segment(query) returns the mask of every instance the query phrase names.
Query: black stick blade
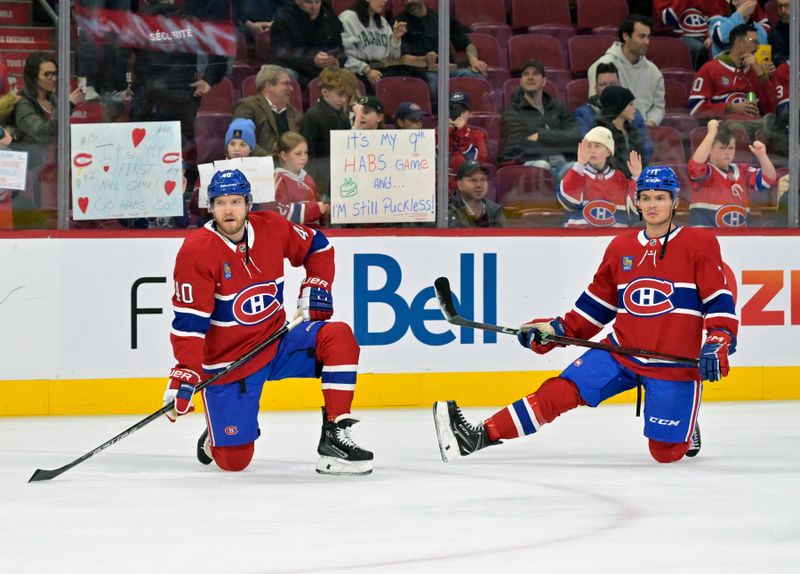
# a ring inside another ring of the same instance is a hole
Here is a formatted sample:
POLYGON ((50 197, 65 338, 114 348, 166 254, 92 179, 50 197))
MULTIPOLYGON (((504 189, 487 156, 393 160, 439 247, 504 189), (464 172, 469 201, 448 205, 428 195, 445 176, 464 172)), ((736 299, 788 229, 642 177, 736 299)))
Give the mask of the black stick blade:
POLYGON ((434 282, 435 291, 443 313, 448 322, 452 322, 452 319, 458 317, 458 312, 454 304, 448 278, 444 277, 439 277, 434 282))
POLYGON ((59 469, 55 470, 49 470, 37 469, 33 474, 27 483, 49 480, 58 476, 63 472, 59 469))

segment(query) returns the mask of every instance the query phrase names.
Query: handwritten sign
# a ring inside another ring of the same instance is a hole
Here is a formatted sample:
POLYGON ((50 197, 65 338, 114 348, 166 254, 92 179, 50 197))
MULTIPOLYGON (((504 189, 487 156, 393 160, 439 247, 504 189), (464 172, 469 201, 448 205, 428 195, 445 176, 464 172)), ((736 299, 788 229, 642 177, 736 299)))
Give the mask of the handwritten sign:
POLYGON ((24 152, 4 150, 0 150, 0 189, 9 190, 26 190, 26 185, 27 165, 28 153, 24 152))
POLYGON ((71 151, 73 220, 178 216, 183 214, 183 188, 180 123, 176 121, 166 122, 71 124, 71 151))
POLYGON ((331 144, 331 222, 335 224, 354 223, 370 223, 429 222, 435 220, 435 139, 434 130, 336 130, 330 132, 331 144))
POLYGON ((274 201, 275 196, 274 165, 272 157, 247 157, 243 158, 235 158, 228 160, 221 160, 211 163, 198 165, 198 170, 200 177, 200 185, 198 206, 208 208, 208 197, 207 192, 208 184, 216 172, 224 170, 237 169, 244 174, 251 186, 251 191, 253 198, 253 203, 262 203, 274 201))

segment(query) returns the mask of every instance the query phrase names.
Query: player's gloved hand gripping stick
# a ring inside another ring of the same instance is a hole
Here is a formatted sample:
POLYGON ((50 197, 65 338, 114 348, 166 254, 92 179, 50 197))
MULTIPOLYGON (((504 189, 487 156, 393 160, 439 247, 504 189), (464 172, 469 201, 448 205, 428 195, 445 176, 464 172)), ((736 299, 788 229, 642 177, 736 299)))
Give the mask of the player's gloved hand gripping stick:
POLYGON ((434 281, 435 290, 444 316, 449 323, 461 326, 498 332, 525 338, 529 347, 533 338, 533 344, 541 347, 540 352, 548 352, 552 346, 559 346, 571 345, 604 350, 621 354, 628 355, 668 360, 676 362, 699 366, 698 359, 679 356, 647 350, 624 347, 565 336, 559 334, 560 319, 542 319, 540 324, 537 320, 523 328, 512 328, 467 320, 459 315, 453 301, 449 280, 444 277, 440 277, 434 281), (542 332, 533 327, 544 323, 551 328, 542 332))
MULTIPOLYGON (((53 470, 47 470, 37 469, 30 478, 28 482, 49 480, 56 477, 126 437, 174 409, 176 404, 169 402, 158 410, 94 449, 68 464, 53 470)), ((298 317, 289 322, 243 356, 215 375, 193 387, 193 393, 196 393, 247 362, 264 349, 303 322, 303 317, 298 317)), ((188 410, 188 400, 186 406, 188 410)))

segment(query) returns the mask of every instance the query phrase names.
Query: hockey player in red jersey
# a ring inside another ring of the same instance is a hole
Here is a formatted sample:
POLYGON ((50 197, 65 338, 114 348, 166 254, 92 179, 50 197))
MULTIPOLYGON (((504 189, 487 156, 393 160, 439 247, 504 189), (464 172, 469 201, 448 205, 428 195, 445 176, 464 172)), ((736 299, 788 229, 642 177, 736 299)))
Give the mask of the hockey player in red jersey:
POLYGON ((736 151, 736 141, 733 133, 726 123, 720 124, 716 119, 708 122, 706 135, 694 152, 688 163, 688 172, 693 187, 691 196, 689 224, 693 226, 716 227, 747 227, 749 217, 749 196, 751 192, 765 193, 777 182, 777 172, 767 153, 765 145, 758 140, 748 147, 759 163, 759 168, 742 163, 733 163, 736 151))
POLYGON ((728 355, 735 350, 738 325, 732 293, 726 282, 719 246, 715 236, 704 230, 676 226, 672 219, 679 200, 679 183, 673 170, 665 167, 646 167, 637 181, 636 200, 646 229, 625 231, 612 240, 591 283, 564 318, 533 319, 519 341, 541 355, 558 346, 547 338, 547 334, 589 339, 614 320, 613 330, 604 341, 610 344, 688 357, 700 355, 699 368, 686 364, 590 349, 557 376, 546 380, 537 391, 509 405, 477 425, 469 424, 454 401, 434 403, 434 417, 442 458, 447 461, 514 437, 532 434, 563 413, 583 404, 594 407, 609 398, 639 385, 645 388, 644 431, 652 458, 665 464, 700 452, 699 428, 696 423, 704 380, 715 381, 729 373, 728 355))
POLYGON ((372 453, 356 445, 349 432, 356 419, 349 413, 355 388, 359 347, 348 324, 328 321, 333 314, 332 287, 334 276, 333 248, 322 233, 288 221, 275 212, 250 212, 252 204, 250 183, 238 169, 216 172, 208 187, 209 209, 214 219, 185 239, 175 262, 172 330, 171 339, 176 364, 171 372, 163 402, 174 406, 167 415, 172 421, 193 410, 192 397, 197 384, 246 354, 285 323, 284 298, 284 259, 306 271, 298 302, 298 317, 301 312, 305 321, 243 365, 200 392, 206 409, 207 428, 198 442, 197 458, 206 465, 213 460, 223 470, 238 471, 249 466, 260 431, 257 419, 262 388, 266 381, 295 377, 308 378, 321 377, 324 405, 317 471, 324 474, 370 474, 372 453))

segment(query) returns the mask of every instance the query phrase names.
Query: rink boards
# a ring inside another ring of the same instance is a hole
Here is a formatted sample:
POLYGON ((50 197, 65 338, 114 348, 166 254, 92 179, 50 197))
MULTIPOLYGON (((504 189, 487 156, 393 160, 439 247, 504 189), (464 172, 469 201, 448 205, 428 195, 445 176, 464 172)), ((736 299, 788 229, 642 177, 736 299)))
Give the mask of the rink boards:
MULTIPOLYGON (((334 289, 335 318, 351 324, 362 348, 357 406, 426 406, 441 398, 457 398, 465 405, 503 404, 535 389, 543 379, 557 373, 582 351, 574 347, 539 357, 521 348, 513 337, 449 326, 439 312, 431 285, 438 276, 448 276, 463 315, 484 322, 515 326, 532 318, 564 314, 588 284, 612 235, 577 235, 511 230, 501 233, 451 235, 431 230, 390 236, 351 231, 328 232, 336 249, 337 274, 334 289)), ((156 409, 173 359, 168 339, 171 319, 172 267, 183 236, 90 235, 72 232, 49 237, 8 235, 0 240, 0 259, 5 265, 0 281, 0 356, 3 368, 0 378, 0 415, 145 413, 156 409)), ((705 400, 800 399, 798 336, 800 329, 800 235, 788 233, 762 234, 720 235, 723 256, 737 285, 737 306, 742 322, 731 377, 705 386, 705 400)), ((268 384, 262 407, 278 409, 316 408, 321 402, 318 381, 287 380, 268 384)), ((287 270, 285 289, 287 307, 292 313, 302 270, 287 270)))

